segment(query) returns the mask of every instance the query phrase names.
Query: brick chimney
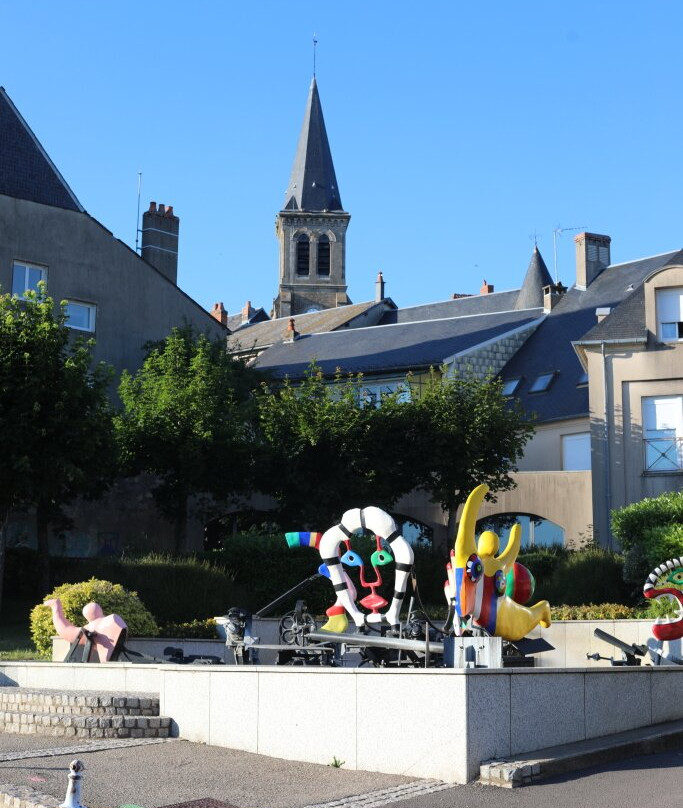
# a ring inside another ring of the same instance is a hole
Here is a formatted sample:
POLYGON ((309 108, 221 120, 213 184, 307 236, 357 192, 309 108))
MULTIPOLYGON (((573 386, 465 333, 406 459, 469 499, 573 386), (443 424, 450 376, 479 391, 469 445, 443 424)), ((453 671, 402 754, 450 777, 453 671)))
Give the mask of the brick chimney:
POLYGON ((255 310, 252 306, 250 300, 248 300, 242 309, 241 314, 242 318, 241 320, 242 324, 248 323, 251 318, 255 312, 255 310))
POLYGON ((212 317, 213 317, 217 320, 223 325, 227 327, 228 314, 224 307, 223 302, 218 302, 214 304, 214 305, 210 313, 212 317))
POLYGON ((382 302, 385 298, 385 283, 382 272, 379 270, 375 284, 375 302, 382 302))
POLYGON ((142 224, 141 257, 155 267, 175 284, 177 280, 179 224, 179 218, 174 215, 173 207, 162 204, 158 205, 152 201, 148 210, 143 213, 142 224))
POLYGON ((481 286, 479 294, 481 295, 490 294, 494 292, 494 287, 492 284, 488 284, 486 280, 484 279, 481 286))
POLYGON ((288 324, 284 335, 285 342, 294 342, 300 336, 295 327, 295 320, 293 317, 289 317, 288 324))
POLYGON ((609 236, 585 232, 577 235, 574 239, 576 246, 576 287, 581 290, 585 290, 592 282, 611 262, 610 253, 611 238, 609 236))
POLYGON ((552 310, 559 301, 566 291, 566 287, 564 287, 560 281, 556 285, 553 284, 543 287, 543 303, 544 313, 547 313, 552 310))

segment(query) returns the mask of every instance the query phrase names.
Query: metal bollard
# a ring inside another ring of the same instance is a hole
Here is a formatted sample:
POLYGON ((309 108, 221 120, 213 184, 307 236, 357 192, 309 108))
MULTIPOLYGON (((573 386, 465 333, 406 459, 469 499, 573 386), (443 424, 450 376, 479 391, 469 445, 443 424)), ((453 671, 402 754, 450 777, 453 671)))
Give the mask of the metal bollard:
POLYGON ((81 802, 81 788, 82 772, 85 768, 83 763, 76 759, 71 762, 69 768, 68 783, 65 800, 58 808, 85 808, 81 802))

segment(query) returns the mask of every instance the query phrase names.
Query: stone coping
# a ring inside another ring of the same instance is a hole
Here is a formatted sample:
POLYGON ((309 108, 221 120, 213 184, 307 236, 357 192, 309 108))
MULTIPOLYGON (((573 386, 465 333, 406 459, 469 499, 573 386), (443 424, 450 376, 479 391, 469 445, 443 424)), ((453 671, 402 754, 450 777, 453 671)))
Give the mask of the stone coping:
MULTIPOLYGON (((387 668, 353 667, 300 666, 254 665, 199 665, 166 663, 160 664, 153 664, 122 662, 109 662, 105 663, 88 663, 86 667, 99 669, 168 670, 191 673, 203 672, 218 673, 224 672, 249 674, 255 672, 263 673, 274 672, 295 675, 303 673, 313 675, 384 675, 388 673, 400 675, 419 675, 426 674, 444 676, 462 675, 466 676, 493 675, 560 675, 568 673, 613 674, 668 672, 683 672, 683 666, 670 665, 610 666, 561 667, 509 668, 387 668)), ((31 666, 84 666, 84 663, 69 663, 46 660, 8 661, 0 660, 0 676, 3 669, 23 668, 31 666)))

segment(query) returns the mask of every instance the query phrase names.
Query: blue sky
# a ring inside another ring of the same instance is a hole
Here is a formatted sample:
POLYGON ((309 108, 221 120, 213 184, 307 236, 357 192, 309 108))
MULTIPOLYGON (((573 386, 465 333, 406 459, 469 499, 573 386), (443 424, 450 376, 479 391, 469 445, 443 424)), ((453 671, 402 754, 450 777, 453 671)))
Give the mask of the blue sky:
MULTIPOLYGON (((401 306, 445 299, 455 292, 476 293, 485 277, 499 291, 520 286, 533 248, 533 233, 553 273, 553 229, 579 227, 612 236, 612 261, 619 262, 682 247, 680 182, 681 70, 680 47, 683 7, 679 2, 455 2, 250 2, 53 2, 0 2, 0 25, 5 33, 0 57, 0 80, 88 212, 130 245, 135 243, 137 172, 142 171, 142 199, 172 204, 181 220, 179 285, 207 308, 220 299, 232 314, 248 300, 269 310, 277 290, 277 249, 273 219, 283 203, 312 73, 312 35, 318 37, 317 78, 343 204, 352 217, 347 238, 347 278, 353 302, 373 299, 376 271, 383 270, 389 295, 401 306)), ((574 280, 573 231, 558 240, 559 278, 567 285, 574 280)))

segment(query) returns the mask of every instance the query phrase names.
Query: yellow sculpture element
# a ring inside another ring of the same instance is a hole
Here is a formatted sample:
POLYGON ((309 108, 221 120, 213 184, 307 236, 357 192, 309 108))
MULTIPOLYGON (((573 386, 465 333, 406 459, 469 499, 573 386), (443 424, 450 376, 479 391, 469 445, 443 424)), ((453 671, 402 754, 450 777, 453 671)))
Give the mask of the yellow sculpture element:
POLYGON ((537 603, 530 607, 520 605, 505 594, 507 573, 514 565, 520 548, 521 536, 521 527, 518 523, 513 526, 508 543, 504 551, 499 556, 499 536, 491 531, 482 532, 477 546, 475 539, 475 528, 478 511, 489 488, 483 483, 471 492, 464 507, 448 571, 448 580, 445 587, 447 597, 454 601, 457 614, 462 618, 471 615, 476 624, 486 629, 492 634, 511 641, 522 639, 538 624, 546 628, 551 625, 550 606, 546 600, 537 603))

